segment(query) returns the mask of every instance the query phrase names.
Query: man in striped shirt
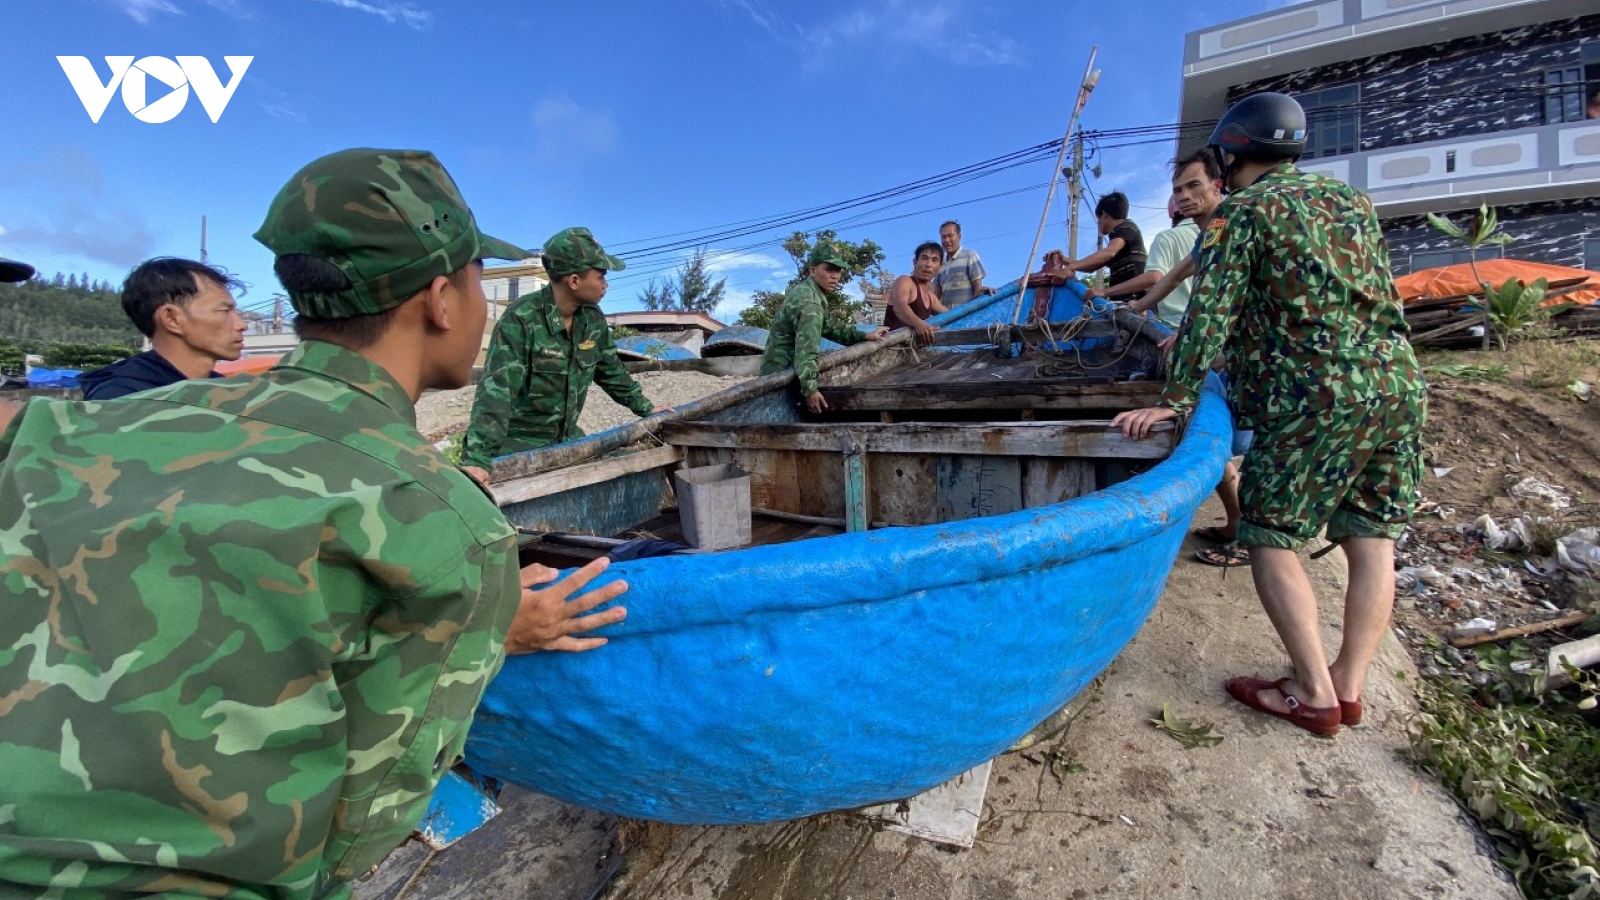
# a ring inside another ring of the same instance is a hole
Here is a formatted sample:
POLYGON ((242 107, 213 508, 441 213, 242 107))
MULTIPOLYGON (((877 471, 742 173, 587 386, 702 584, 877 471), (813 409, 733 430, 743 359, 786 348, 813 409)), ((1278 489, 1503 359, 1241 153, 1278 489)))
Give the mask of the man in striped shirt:
POLYGON ((976 251, 961 246, 962 235, 959 223, 951 220, 940 225, 940 242, 945 255, 943 266, 932 282, 932 289, 942 305, 948 308, 963 304, 977 297, 994 293, 994 289, 983 286, 985 270, 976 251))

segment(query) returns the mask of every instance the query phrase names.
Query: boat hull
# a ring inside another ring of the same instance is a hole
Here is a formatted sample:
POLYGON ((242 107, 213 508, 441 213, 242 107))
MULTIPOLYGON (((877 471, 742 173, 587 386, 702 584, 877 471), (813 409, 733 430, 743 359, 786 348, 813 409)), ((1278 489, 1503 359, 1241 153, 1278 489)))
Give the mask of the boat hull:
POLYGON ((629 582, 627 620, 602 632, 611 642, 595 653, 512 656, 487 693, 468 742, 468 762, 480 772, 583 806, 627 816, 685 824, 740 824, 780 820, 907 797, 932 787, 1000 753, 1097 677, 1137 632, 1159 597, 1186 528, 1219 477, 1231 444, 1231 420, 1213 382, 1172 456, 1132 480, 1063 503, 962 522, 877 530, 711 555, 668 557, 616 564, 606 575, 629 582))

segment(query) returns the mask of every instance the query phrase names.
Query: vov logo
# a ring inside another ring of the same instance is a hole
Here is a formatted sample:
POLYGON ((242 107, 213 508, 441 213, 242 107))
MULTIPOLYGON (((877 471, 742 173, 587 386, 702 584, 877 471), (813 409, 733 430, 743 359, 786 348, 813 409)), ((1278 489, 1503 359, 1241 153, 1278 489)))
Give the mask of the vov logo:
POLYGON ((132 56, 104 56, 110 71, 110 80, 103 83, 88 58, 81 56, 57 56, 59 62, 92 121, 98 123, 119 85, 124 106, 140 121, 155 124, 169 122, 185 108, 192 88, 213 123, 218 122, 252 61, 254 56, 224 56, 230 71, 230 82, 224 86, 209 61, 202 56, 180 56, 175 59, 149 55, 137 60, 132 56), (163 96, 149 102, 149 82, 153 79, 171 90, 163 96))

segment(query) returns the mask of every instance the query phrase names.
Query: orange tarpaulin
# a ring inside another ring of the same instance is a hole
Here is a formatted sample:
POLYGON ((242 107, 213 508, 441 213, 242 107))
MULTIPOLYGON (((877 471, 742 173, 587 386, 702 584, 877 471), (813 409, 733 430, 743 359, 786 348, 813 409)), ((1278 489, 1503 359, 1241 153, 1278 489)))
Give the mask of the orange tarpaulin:
MULTIPOLYGON (((1551 283, 1581 277, 1589 278, 1588 284, 1547 300, 1546 305, 1557 303, 1595 304, 1600 301, 1600 273, 1582 269, 1511 259, 1487 259, 1477 263, 1478 273, 1485 282, 1497 287, 1513 277, 1529 284, 1542 277, 1551 283)), ((1463 263, 1418 271, 1397 279, 1396 284, 1403 302, 1409 304, 1424 298, 1445 298, 1480 293, 1481 289, 1470 264, 1463 263)))
POLYGON ((262 374, 280 361, 281 355, 243 357, 239 360, 218 362, 214 370, 223 375, 231 375, 244 373, 253 374, 262 374))

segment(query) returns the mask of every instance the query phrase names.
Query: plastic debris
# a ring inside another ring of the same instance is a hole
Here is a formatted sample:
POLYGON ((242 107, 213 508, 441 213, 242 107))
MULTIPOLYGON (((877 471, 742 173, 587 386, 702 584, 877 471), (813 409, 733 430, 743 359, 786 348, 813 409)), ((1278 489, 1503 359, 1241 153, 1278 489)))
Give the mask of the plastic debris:
POLYGON ((1580 401, 1588 401, 1592 394, 1592 389, 1588 382, 1581 380, 1576 380, 1566 387, 1567 391, 1580 401))
POLYGON ((1497 628, 1495 620, 1482 617, 1477 617, 1451 629, 1450 634, 1452 638, 1461 638, 1474 637, 1495 632, 1497 628))
POLYGON ((1573 501, 1560 487, 1539 479, 1530 477, 1522 480, 1511 488, 1511 494, 1519 498, 1537 500, 1556 510, 1563 510, 1571 507, 1573 501))
POLYGON ((1591 527, 1577 530, 1557 540, 1557 561, 1561 567, 1577 573, 1600 577, 1600 529, 1591 527))

